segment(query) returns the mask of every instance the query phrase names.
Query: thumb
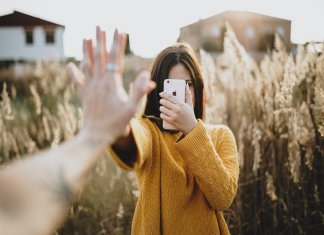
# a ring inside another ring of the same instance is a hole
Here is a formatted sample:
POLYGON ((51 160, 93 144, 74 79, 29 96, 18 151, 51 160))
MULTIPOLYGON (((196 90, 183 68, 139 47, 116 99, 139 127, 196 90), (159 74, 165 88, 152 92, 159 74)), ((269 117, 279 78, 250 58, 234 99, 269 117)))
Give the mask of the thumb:
POLYGON ((187 104, 188 104, 192 107, 193 107, 192 96, 192 94, 189 88, 189 86, 187 83, 186 87, 185 96, 185 100, 187 104))
POLYGON ((68 76, 72 79, 73 84, 76 86, 78 92, 79 90, 80 92, 81 87, 84 86, 85 81, 85 77, 83 73, 78 68, 74 63, 70 62, 66 67, 68 76))
POLYGON ((75 85, 78 86, 84 85, 85 80, 85 76, 84 75, 78 68, 74 63, 70 62, 66 67, 69 77, 70 77, 75 85))
POLYGON ((140 101, 143 96, 151 92, 156 86, 154 82, 152 81, 150 81, 150 74, 148 71, 144 71, 140 73, 135 80, 132 85, 132 91, 130 97, 130 101, 135 105, 137 105, 140 101))

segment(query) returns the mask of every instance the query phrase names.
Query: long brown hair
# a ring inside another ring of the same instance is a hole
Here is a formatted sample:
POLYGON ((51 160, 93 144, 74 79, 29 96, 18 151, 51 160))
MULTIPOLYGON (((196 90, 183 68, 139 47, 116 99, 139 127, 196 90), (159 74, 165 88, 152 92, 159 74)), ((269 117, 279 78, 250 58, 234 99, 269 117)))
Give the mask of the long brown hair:
POLYGON ((168 78, 169 73, 172 68, 179 63, 185 66, 185 68, 189 71, 192 82, 194 89, 195 102, 194 107, 194 112, 197 119, 203 119, 204 115, 204 86, 201 69, 198 59, 195 52, 189 44, 184 42, 179 42, 172 46, 168 47, 159 53, 153 63, 151 71, 151 80, 156 83, 156 87, 147 97, 147 102, 146 107, 144 112, 144 116, 150 119, 156 123, 162 131, 162 122, 160 116, 159 104, 160 98, 159 93, 163 91, 164 80, 168 78))

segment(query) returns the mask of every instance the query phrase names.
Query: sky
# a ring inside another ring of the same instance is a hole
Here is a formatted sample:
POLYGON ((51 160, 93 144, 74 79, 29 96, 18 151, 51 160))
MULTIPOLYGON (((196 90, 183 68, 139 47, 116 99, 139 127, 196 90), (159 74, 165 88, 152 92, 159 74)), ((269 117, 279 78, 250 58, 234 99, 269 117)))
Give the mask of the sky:
POLYGON ((324 41, 324 0, 210 0, 114 0, 92 0, 88 1, 76 0, 57 0, 53 1, 39 0, 0 0, 0 15, 10 14, 15 10, 56 23, 61 24, 65 26, 64 40, 64 47, 65 55, 80 59, 82 55, 82 38, 95 38, 95 27, 98 25, 107 31, 107 35, 108 45, 110 45, 112 37, 112 33, 115 27, 124 32, 130 34, 130 45, 133 52, 139 56, 148 57, 153 57, 160 51, 166 47, 176 42, 180 32, 179 29, 184 26, 227 10, 232 10, 249 11, 281 18, 291 20, 292 22, 291 35, 291 41, 295 43, 303 43, 307 41, 324 41))

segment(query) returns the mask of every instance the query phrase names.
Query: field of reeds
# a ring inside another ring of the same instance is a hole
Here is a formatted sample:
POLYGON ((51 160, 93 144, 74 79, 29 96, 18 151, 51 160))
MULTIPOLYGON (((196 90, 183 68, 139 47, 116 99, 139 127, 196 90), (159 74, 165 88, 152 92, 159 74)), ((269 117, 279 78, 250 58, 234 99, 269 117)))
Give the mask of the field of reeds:
MULTIPOLYGON (((200 51, 201 64, 206 81, 207 101, 206 123, 229 125, 235 134, 239 152, 240 172, 239 190, 231 208, 224 212, 232 234, 324 234, 324 61, 324 52, 310 52, 309 45, 299 46, 296 55, 291 55, 284 47, 278 36, 275 41, 275 47, 258 64, 249 56, 228 26, 224 41, 224 52, 216 59, 204 51, 200 51)), ((0 106, 0 163, 2 164, 41 150, 55 147, 60 143, 73 137, 82 127, 82 112, 78 99, 65 71, 65 65, 52 62, 44 62, 24 67, 24 75, 16 76, 11 69, 0 72, 1 101, 0 106)), ((108 155, 98 164, 89 183, 75 204, 71 207, 68 219, 65 224, 56 234, 64 235, 73 234, 129 234, 132 217, 138 195, 134 173, 124 171, 117 167, 108 155)), ((135 69, 126 66, 126 73, 134 74, 135 69)), ((129 83, 131 79, 126 79, 125 83, 129 83)))

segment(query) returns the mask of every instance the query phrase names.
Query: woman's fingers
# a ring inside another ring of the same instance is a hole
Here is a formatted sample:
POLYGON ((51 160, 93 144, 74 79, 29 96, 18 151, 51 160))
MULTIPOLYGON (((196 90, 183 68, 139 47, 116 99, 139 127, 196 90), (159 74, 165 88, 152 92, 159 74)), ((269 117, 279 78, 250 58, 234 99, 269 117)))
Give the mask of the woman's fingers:
POLYGON ((160 117, 161 119, 169 123, 173 123, 173 119, 166 115, 162 113, 161 112, 160 117))
POLYGON ((167 108, 163 106, 160 106, 159 111, 160 109, 160 112, 167 116, 171 118, 174 118, 175 117, 175 113, 170 109, 167 108))
POLYGON ((169 101, 170 102, 172 102, 174 104, 179 104, 181 103, 176 97, 171 95, 171 94, 165 92, 161 92, 160 94, 161 98, 162 98, 169 101))
POLYGON ((160 99, 160 104, 168 109, 172 110, 176 112, 178 112, 180 109, 178 105, 179 104, 175 104, 171 102, 168 100, 164 99, 160 99))

